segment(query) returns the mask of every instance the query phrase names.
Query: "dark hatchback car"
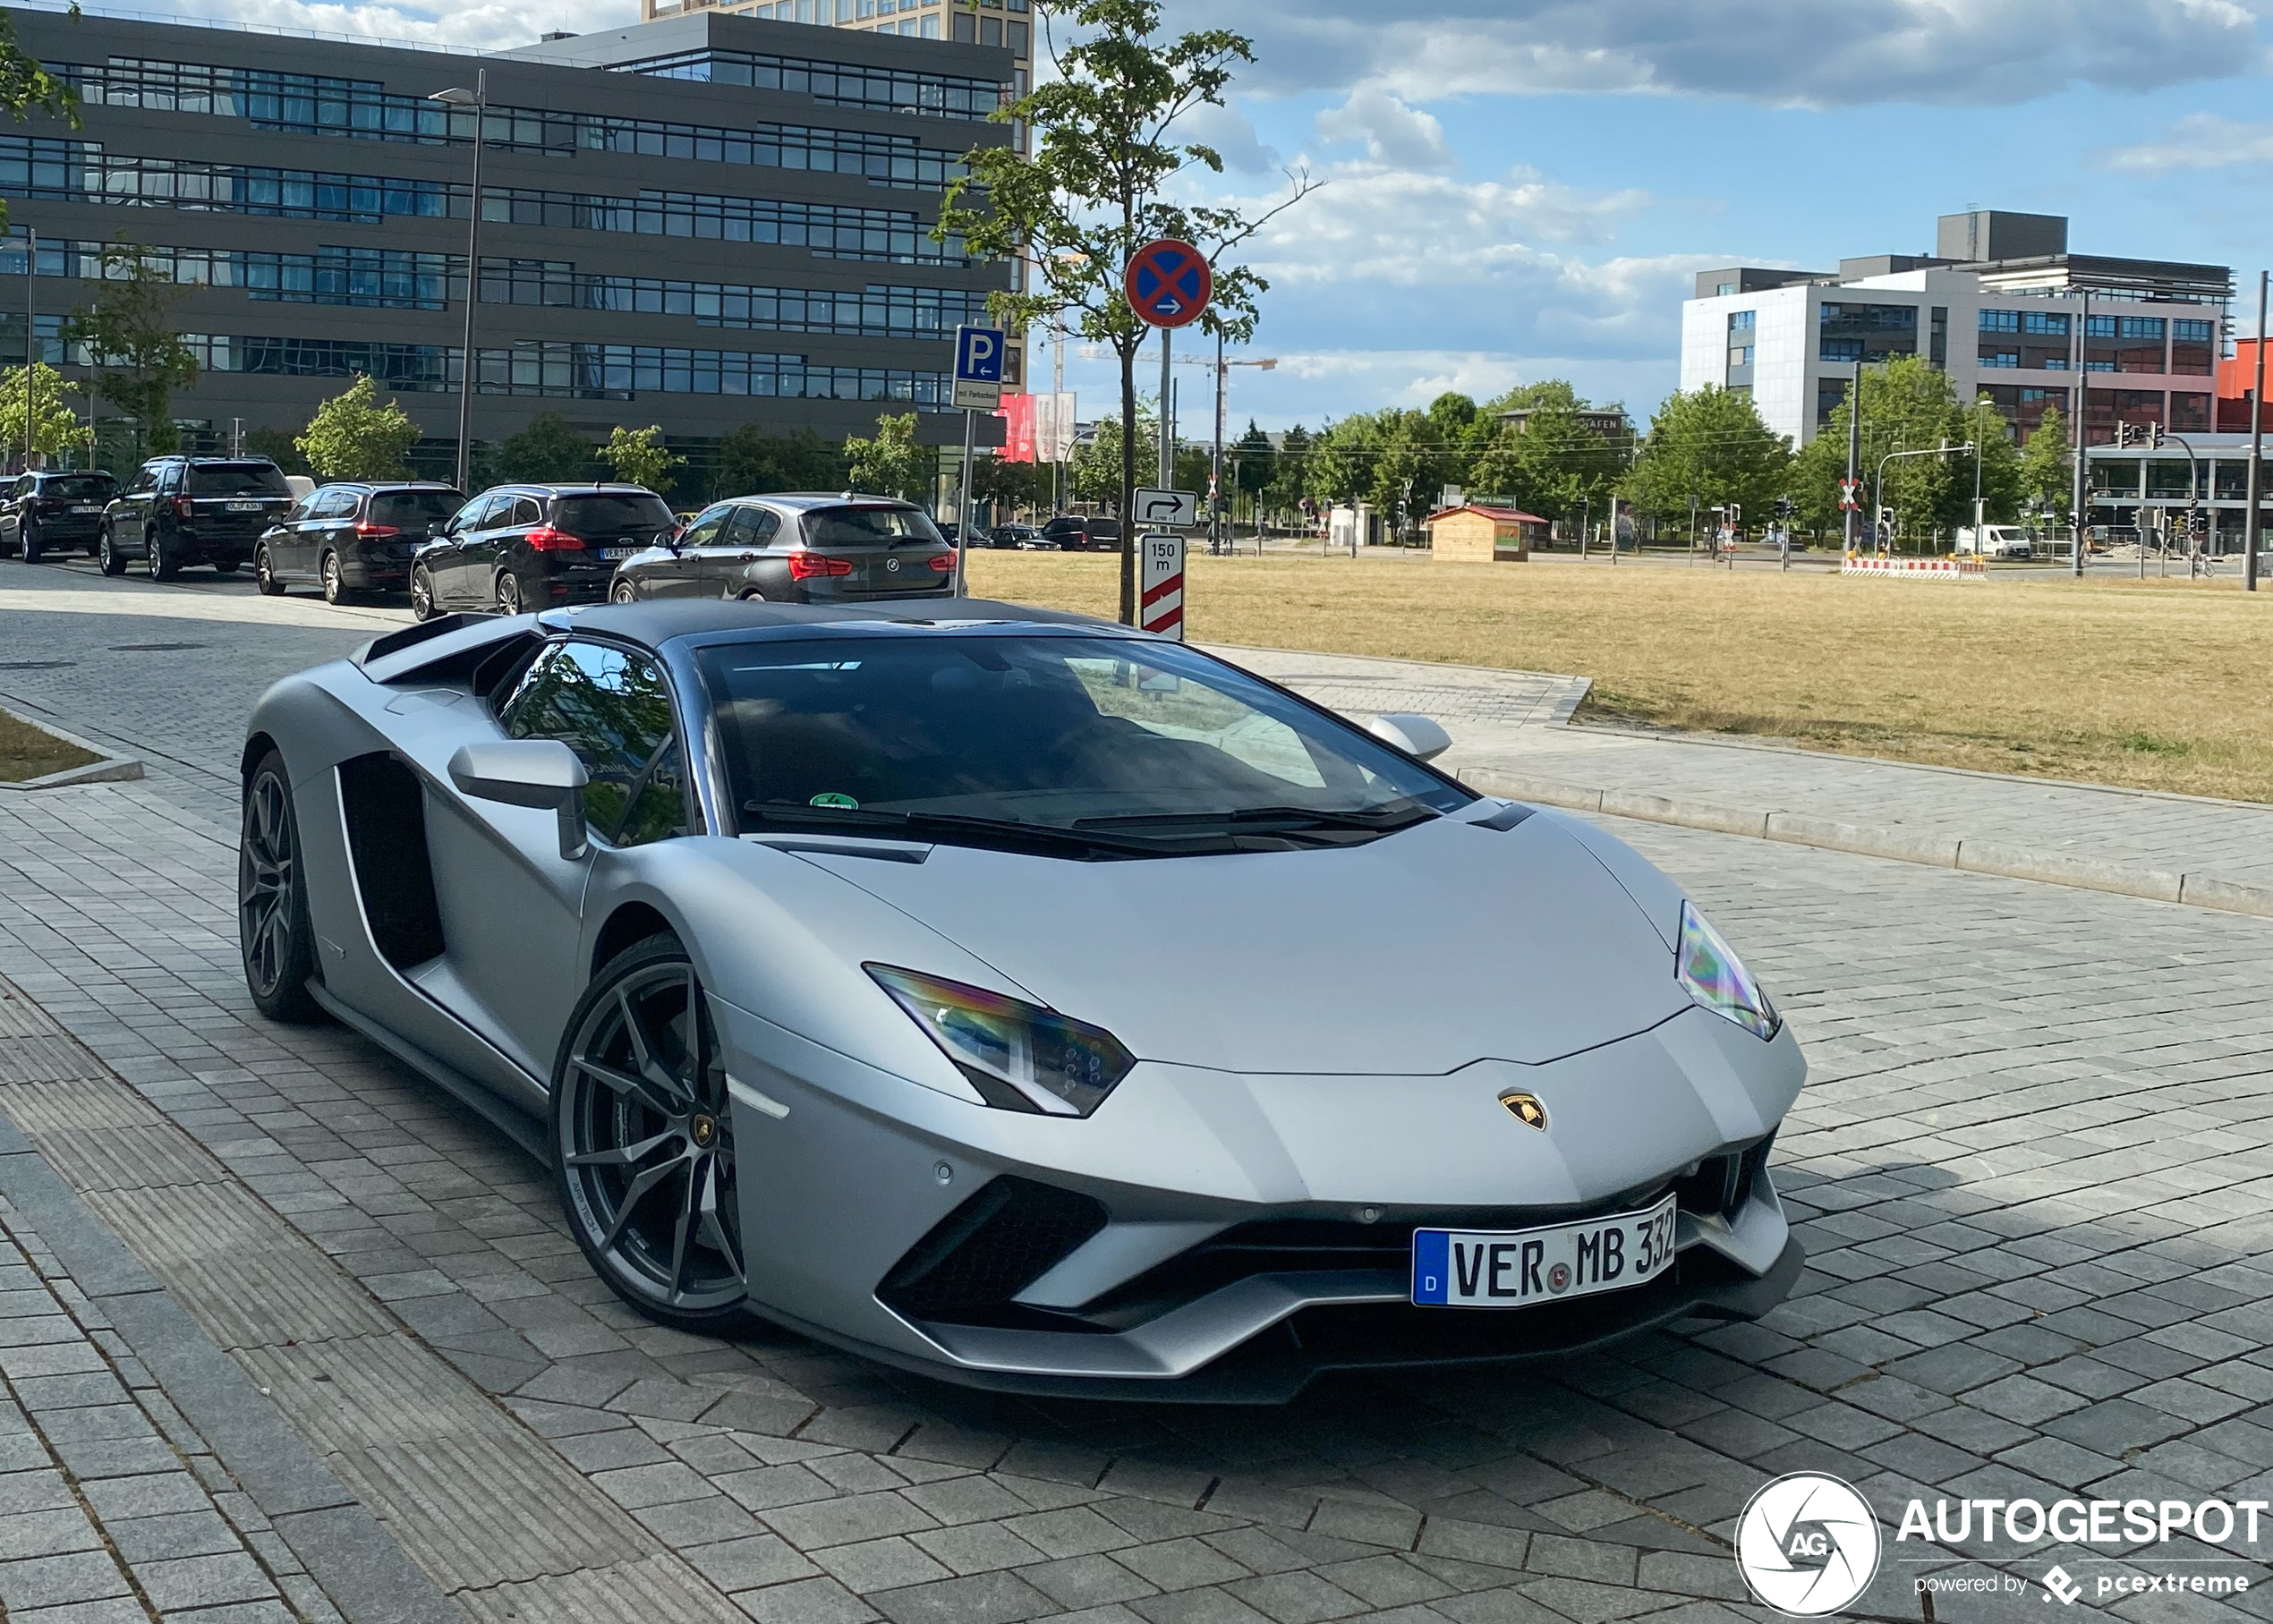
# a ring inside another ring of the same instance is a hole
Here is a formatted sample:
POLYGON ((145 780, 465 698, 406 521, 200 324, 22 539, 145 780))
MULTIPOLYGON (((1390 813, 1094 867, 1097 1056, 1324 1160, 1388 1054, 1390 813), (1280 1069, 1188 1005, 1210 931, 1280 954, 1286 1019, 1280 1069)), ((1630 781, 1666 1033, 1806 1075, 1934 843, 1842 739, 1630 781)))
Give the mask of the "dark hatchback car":
POLYGON ((94 555, 105 510, 119 490, 117 480, 106 472, 33 472, 7 483, 0 501, 0 557, 20 552, 27 562, 37 562, 45 553, 73 547, 94 555))
POLYGON ((357 591, 407 590, 413 552, 428 540, 431 526, 447 520, 464 504, 464 495, 453 487, 438 483, 345 481, 323 486, 302 499, 260 539, 253 559, 256 580, 263 594, 281 595, 294 583, 312 582, 320 586, 325 600, 336 606, 357 591))
POLYGON ((670 544, 639 553, 618 567, 609 597, 617 603, 676 597, 756 599, 780 603, 820 603, 952 595, 955 551, 924 510, 910 503, 881 497, 796 493, 735 498, 707 508, 670 544))
POLYGON ((410 581, 413 612, 421 620, 458 608, 493 609, 508 615, 605 599, 617 563, 674 538, 678 531, 677 517, 663 498, 643 487, 626 484, 515 485, 496 487, 464 503, 413 556, 410 581))
POLYGON ((294 505, 294 495, 283 472, 266 458, 208 459, 174 456, 153 459, 143 465, 133 481, 108 505, 98 540, 98 557, 104 574, 121 575, 131 559, 144 558, 154 579, 171 579, 183 567, 209 564, 222 573, 233 572, 251 557, 260 535, 294 505))
POLYGON ((1051 519, 1043 524, 1040 533, 1042 538, 1056 543, 1060 551, 1085 550, 1119 551, 1121 544, 1119 522, 1110 518, 1062 515, 1051 519))

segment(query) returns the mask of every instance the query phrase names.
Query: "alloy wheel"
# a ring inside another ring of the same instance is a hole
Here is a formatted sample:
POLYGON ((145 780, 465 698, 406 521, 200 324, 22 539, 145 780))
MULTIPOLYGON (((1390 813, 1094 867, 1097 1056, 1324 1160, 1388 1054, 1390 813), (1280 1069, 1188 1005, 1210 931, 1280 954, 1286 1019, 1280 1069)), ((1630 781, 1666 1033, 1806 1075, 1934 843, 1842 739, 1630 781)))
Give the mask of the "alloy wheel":
POLYGON ((166 550, 161 533, 153 528, 146 535, 146 557, 148 572, 153 580, 172 580, 178 573, 178 565, 166 550))
POLYGON ((124 561, 116 550, 112 529, 106 523, 100 532, 98 546, 98 558, 99 572, 106 576, 116 576, 123 574, 124 561))
POLYGON ((257 587, 260 594, 273 596, 283 595, 285 590, 285 584, 276 576, 271 554, 265 543, 257 548, 254 561, 254 569, 257 587))
POLYGON ((411 607, 414 620, 422 622, 433 618, 437 611, 430 571, 422 565, 413 567, 410 584, 411 607))
POLYGON ((685 1322, 736 1312, 745 1292, 731 1114, 724 1063, 699 979, 676 949, 643 955, 587 995, 556 1082, 555 1126, 565 1203, 585 1250, 619 1295, 651 1314, 685 1322))
POLYGON ((249 991, 260 1012, 273 1019, 306 1022, 320 1013, 306 986, 315 970, 305 895, 302 886, 294 808, 281 756, 270 752, 257 769, 246 788, 241 831, 238 896, 241 952, 249 991))
POLYGON ((616 583, 611 591, 611 599, 617 605, 631 605, 637 600, 636 590, 629 581, 622 581, 616 583))
POLYGON ((43 551, 43 545, 37 524, 29 523, 20 524, 20 548, 22 558, 27 564, 40 562, 43 551))
POLYGON ((336 607, 343 603, 346 596, 340 560, 336 553, 327 552, 324 557, 320 567, 322 592, 326 602, 336 607))
POLYGON ((508 571, 500 573, 496 582, 495 594, 499 611, 506 616, 517 616, 524 612, 520 584, 515 575, 508 571))

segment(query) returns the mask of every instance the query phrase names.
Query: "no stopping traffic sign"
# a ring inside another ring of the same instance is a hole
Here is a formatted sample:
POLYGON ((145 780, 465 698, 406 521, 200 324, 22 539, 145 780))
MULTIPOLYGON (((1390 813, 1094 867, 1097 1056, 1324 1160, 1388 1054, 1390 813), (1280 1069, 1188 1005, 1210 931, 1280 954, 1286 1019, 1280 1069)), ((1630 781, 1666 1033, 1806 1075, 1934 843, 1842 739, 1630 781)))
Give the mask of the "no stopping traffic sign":
POLYGON ((1188 324, 1205 310, 1212 296, 1212 270, 1205 258, 1190 242, 1163 238, 1146 244, 1133 256, 1124 275, 1124 288, 1131 306, 1141 319, 1156 327, 1174 328, 1188 324))

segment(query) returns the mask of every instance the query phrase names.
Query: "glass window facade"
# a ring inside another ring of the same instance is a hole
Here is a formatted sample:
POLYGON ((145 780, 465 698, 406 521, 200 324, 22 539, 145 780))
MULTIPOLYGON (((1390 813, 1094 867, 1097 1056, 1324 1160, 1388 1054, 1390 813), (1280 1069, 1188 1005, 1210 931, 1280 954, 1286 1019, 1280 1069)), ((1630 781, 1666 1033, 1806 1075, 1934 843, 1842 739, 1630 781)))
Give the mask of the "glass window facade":
MULTIPOLYGON (((105 65, 55 64, 53 70, 74 87, 86 106, 126 106, 243 119, 258 130, 429 144, 471 143, 475 123, 472 113, 421 98, 389 93, 377 81, 142 59, 114 58, 105 65)), ((939 190, 966 173, 960 151, 924 148, 915 136, 771 123, 742 129, 494 106, 481 122, 490 146, 568 157, 585 151, 856 174, 876 184, 939 190)))
POLYGON ((827 291, 580 273, 572 262, 484 259, 481 295, 484 302, 689 317, 703 326, 888 337, 949 338, 958 325, 984 321, 986 294, 978 291, 873 285, 858 291, 827 291))
POLYGON ((906 72, 733 51, 707 49, 679 53, 614 66, 611 70, 806 95, 828 105, 982 120, 1003 105, 1004 86, 991 81, 906 72))

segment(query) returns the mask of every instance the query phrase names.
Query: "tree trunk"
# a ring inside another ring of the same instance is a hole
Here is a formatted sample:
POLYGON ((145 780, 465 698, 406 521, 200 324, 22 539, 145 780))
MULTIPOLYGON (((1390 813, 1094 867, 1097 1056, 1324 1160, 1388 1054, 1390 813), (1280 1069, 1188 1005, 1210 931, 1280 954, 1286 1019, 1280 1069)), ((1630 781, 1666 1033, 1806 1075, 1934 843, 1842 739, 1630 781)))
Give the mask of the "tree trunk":
POLYGON ((1133 520, 1134 493, 1137 484, 1134 459, 1136 444, 1136 428, 1135 344, 1141 340, 1141 331, 1119 347, 1121 405, 1120 422, 1121 438, 1119 519, 1121 554, 1119 561, 1119 622, 1125 625, 1136 626, 1136 550, 1133 520))

